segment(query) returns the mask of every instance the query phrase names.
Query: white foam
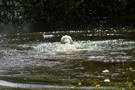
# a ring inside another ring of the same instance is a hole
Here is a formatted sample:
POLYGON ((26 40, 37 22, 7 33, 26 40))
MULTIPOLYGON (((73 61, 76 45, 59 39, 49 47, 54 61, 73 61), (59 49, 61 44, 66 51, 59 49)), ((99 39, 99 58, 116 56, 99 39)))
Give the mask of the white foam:
POLYGON ((83 51, 79 48, 82 47, 77 43, 71 44, 68 43, 64 44, 60 44, 57 48, 57 53, 60 54, 74 54, 81 53, 83 51))

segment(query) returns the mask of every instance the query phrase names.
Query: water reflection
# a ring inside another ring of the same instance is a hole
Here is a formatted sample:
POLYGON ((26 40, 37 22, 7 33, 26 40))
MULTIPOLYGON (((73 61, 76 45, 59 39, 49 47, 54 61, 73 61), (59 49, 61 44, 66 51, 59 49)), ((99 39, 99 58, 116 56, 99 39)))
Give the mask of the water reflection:
MULTIPOLYGON (((77 87, 81 89, 86 88, 86 89, 97 88, 109 87, 113 88, 124 87, 130 88, 134 87, 135 83, 135 66, 134 68, 135 58, 134 52, 135 46, 135 41, 131 39, 119 38, 112 39, 111 34, 109 36, 106 40, 103 36, 99 37, 89 31, 86 32, 82 31, 74 31, 66 32, 60 31, 58 32, 38 33, 34 33, 6 35, 1 35, 0 54, 1 59, 0 60, 0 81, 1 79, 0 85, 3 86, 14 84, 13 85, 15 88, 17 84, 22 89, 24 84, 28 88, 37 88, 35 87, 42 88, 47 88, 45 87, 55 88, 59 86, 58 88, 75 88, 77 87), (60 44, 60 40, 61 36, 67 34, 72 35, 76 42, 80 43, 82 53, 64 54, 60 54, 57 52, 57 48, 60 44), (46 38, 44 39, 43 35, 53 35, 56 37, 46 38), (106 73, 105 70, 109 70, 106 73), (78 83, 82 83, 79 86, 78 83)), ((99 29, 98 32, 102 32, 99 29)), ((121 33, 120 35, 126 35, 121 33)))

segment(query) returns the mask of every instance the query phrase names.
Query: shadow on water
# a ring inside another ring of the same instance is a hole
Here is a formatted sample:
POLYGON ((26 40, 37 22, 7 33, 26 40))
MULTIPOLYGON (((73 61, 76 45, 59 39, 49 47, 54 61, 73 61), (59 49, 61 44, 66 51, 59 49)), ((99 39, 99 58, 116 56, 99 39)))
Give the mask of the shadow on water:
POLYGON ((103 30, 98 29, 83 31, 79 30, 73 31, 74 30, 68 31, 45 32, 31 33, 21 33, 5 35, 0 35, 1 40, 0 41, 0 84, 1 88, 10 88, 8 89, 17 88, 34 88, 32 89, 41 88, 46 88, 51 89, 49 88, 70 89, 112 89, 124 88, 134 88, 135 84, 135 65, 134 67, 135 61, 135 41, 132 37, 134 34, 135 30, 126 30, 125 28, 121 28, 121 30, 117 30, 112 28, 103 30), (82 49, 78 49, 78 52, 82 51, 84 52, 79 53, 58 54, 57 50, 60 44, 60 38, 64 35, 71 35, 74 41, 79 43, 82 49), (45 35, 45 37, 42 36, 45 35))

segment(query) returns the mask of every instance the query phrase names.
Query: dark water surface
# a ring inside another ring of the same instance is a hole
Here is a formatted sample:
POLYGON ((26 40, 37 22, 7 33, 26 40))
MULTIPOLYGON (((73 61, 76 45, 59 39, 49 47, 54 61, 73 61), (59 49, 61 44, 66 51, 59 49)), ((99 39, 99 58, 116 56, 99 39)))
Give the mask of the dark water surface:
POLYGON ((105 89, 130 88, 134 89, 135 85, 135 37, 134 39, 135 34, 135 30, 127 30, 123 27, 121 30, 117 29, 117 30, 111 28, 103 30, 99 29, 82 31, 81 30, 75 31, 74 30, 68 31, 47 32, 29 33, 12 34, 4 35, 0 35, 0 86, 2 89, 27 88, 35 88, 62 89, 95 89, 99 86, 99 89, 105 89), (59 47, 60 43, 60 38, 64 35, 71 35, 74 40, 79 43, 83 52, 79 53, 72 53, 68 54, 62 53, 58 53, 57 47, 59 47), (42 35, 46 35, 45 39, 42 35))

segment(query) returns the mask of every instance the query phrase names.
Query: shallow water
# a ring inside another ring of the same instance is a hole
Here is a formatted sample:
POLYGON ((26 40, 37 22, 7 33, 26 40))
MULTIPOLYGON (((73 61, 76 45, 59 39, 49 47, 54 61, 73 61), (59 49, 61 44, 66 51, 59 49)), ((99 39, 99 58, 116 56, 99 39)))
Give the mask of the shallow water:
POLYGON ((20 33, 14 34, 0 35, 0 86, 3 88, 7 88, 11 89, 16 88, 48 88, 71 89, 75 88, 76 89, 96 89, 96 85, 100 85, 99 89, 106 89, 127 88, 134 88, 135 86, 135 39, 133 38, 135 30, 127 30, 122 28, 121 30, 109 29, 103 30, 99 29, 82 31, 81 30, 75 31, 74 30, 68 31, 46 32, 30 33, 20 33), (81 48, 77 50, 81 53, 67 53, 69 54, 62 53, 58 53, 57 47, 59 47, 60 43, 60 38, 64 35, 71 35, 73 39, 80 44, 81 48), (47 35, 52 35, 48 37, 47 35), (43 37, 44 34, 46 37, 43 37))

